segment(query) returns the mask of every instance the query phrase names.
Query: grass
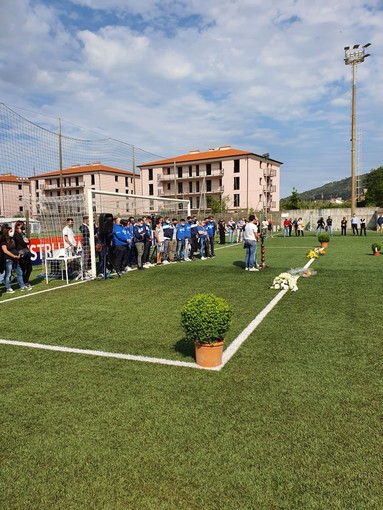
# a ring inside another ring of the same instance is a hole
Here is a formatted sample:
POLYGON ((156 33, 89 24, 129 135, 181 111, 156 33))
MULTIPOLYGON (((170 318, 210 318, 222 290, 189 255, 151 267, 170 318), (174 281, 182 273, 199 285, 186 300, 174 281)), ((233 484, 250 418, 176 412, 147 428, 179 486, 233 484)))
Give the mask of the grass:
MULTIPOLYGON (((334 236, 325 256, 313 263, 318 276, 298 281, 299 292, 286 294, 220 373, 44 351, 1 345, 1 457, 0 506, 5 509, 290 509, 380 509, 382 499, 382 389, 380 323, 381 278, 383 258, 371 256, 371 237, 334 236)), ((304 266, 307 248, 316 244, 314 237, 267 239, 266 258, 270 268, 252 275, 240 269, 244 254, 240 246, 219 250, 214 260, 156 268, 109 281, 98 281, 1 304, 3 319, 0 337, 193 361, 191 350, 185 345, 179 323, 179 311, 184 301, 200 290, 212 291, 227 299, 235 309, 235 319, 227 343, 233 339, 277 293, 269 288, 274 276, 287 269, 304 266)))

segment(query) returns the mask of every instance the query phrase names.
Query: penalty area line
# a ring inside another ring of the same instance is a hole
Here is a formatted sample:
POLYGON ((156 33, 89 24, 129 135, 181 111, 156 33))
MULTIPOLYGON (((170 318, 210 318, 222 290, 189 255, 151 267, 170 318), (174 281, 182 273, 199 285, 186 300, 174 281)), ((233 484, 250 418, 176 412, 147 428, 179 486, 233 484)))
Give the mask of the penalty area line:
MULTIPOLYGON (((85 349, 73 348, 62 346, 58 346, 28 342, 0 339, 0 344, 18 346, 58 352, 70 353, 111 358, 165 365, 183 367, 213 371, 220 371, 235 354, 243 344, 268 314, 289 290, 281 290, 269 303, 223 352, 222 364, 218 367, 208 368, 202 367, 193 362, 188 362, 158 358, 133 355, 85 349)), ((314 259, 310 259, 303 268, 306 269, 313 263, 314 259)))
POLYGON ((26 347, 44 350, 69 353, 103 357, 145 362, 165 365, 169 365, 193 368, 204 369, 195 363, 149 357, 132 355, 120 353, 116 353, 93 350, 50 345, 28 342, 0 339, 0 344, 17 346, 22 347, 26 347))
MULTIPOLYGON (((222 364, 219 368, 223 368, 226 364, 236 353, 242 345, 247 339, 254 331, 268 314, 276 305, 283 297, 289 290, 281 290, 269 303, 255 318, 234 340, 225 350, 222 357, 222 364)), ((314 259, 310 259, 306 264, 303 269, 306 269, 313 263, 314 259)))

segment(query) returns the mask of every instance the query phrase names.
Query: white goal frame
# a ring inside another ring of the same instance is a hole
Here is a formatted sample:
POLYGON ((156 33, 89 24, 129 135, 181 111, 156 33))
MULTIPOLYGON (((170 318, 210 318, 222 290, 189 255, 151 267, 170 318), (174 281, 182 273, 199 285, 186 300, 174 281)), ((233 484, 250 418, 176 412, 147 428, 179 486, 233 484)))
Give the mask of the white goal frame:
POLYGON ((91 274, 93 277, 97 277, 96 264, 95 239, 93 201, 97 195, 121 197, 127 199, 139 199, 151 201, 180 203, 184 203, 187 207, 187 215, 190 216, 191 212, 190 201, 186 199, 168 198, 163 197, 149 196, 133 194, 129 194, 110 192, 100 190, 88 189, 87 196, 88 208, 91 255, 91 274))

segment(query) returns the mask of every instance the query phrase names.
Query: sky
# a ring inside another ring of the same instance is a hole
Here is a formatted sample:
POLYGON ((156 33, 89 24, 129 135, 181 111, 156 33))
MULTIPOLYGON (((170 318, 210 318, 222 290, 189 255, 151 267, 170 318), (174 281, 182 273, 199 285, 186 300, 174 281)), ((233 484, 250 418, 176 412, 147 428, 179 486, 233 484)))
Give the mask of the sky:
POLYGON ((290 195, 293 187, 302 192, 351 175, 351 104, 352 68, 344 63, 344 47, 368 43, 370 56, 357 67, 357 123, 358 137, 357 172, 362 174, 383 165, 383 0, 275 0, 271 2, 249 0, 0 0, 0 100, 31 120, 56 130, 55 118, 60 117, 71 126, 70 136, 84 137, 86 131, 120 140, 162 157, 173 157, 197 149, 203 151, 224 145, 260 154, 269 153, 271 158, 283 163, 281 174, 281 197, 290 195))

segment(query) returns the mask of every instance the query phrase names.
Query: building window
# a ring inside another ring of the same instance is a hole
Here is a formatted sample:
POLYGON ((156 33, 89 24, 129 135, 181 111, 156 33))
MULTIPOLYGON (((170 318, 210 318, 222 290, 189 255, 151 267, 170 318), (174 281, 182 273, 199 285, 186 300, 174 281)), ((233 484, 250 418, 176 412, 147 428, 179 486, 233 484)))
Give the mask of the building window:
POLYGON ((239 173, 240 171, 240 161, 241 160, 237 159, 235 160, 234 161, 234 173, 239 173))
POLYGON ((196 208, 199 209, 200 207, 200 198, 198 197, 196 197, 196 208))
POLYGON ((211 164, 209 163, 207 164, 206 165, 206 175, 209 175, 210 177, 211 173, 211 164))
POLYGON ((200 192, 200 181, 196 181, 196 192, 200 192))
POLYGON ((212 182, 211 180, 207 180, 206 183, 206 190, 207 192, 211 192, 212 190, 212 182))
POLYGON ((178 174, 178 178, 182 178, 182 167, 177 167, 178 174))
POLYGON ((78 188, 79 184, 79 177, 76 177, 75 180, 76 185, 78 188))
POLYGON ((192 183, 193 182, 189 181, 189 193, 192 193, 193 189, 192 188, 192 183))
POLYGON ((234 199, 234 207, 240 207, 240 194, 235 194, 233 195, 234 199))
POLYGON ((19 212, 23 212, 23 206, 20 206, 19 208, 19 212))
POLYGON ((239 190, 240 188, 240 177, 234 177, 234 190, 239 190))
POLYGON ((169 183, 167 183, 167 190, 170 190, 171 188, 171 184, 169 183))
POLYGON ((115 193, 119 193, 119 189, 115 189, 115 193))
POLYGON ((260 177, 259 180, 259 186, 262 186, 262 177, 260 177))
POLYGON ((118 176, 115 176, 115 182, 118 182, 118 176))
POLYGON ((151 181, 153 180, 153 170, 154 169, 150 168, 148 170, 148 180, 151 181))
POLYGON ((219 170, 222 170, 222 161, 219 161, 219 170))
POLYGON ((125 187, 128 188, 129 186, 129 178, 127 177, 125 177, 125 187))
POLYGON ((196 176, 197 176, 201 175, 199 173, 199 165, 196 165, 196 176))
POLYGON ((166 170, 166 174, 169 175, 171 174, 171 170, 170 167, 167 167, 166 170))
POLYGON ((80 194, 78 189, 77 191, 76 189, 76 195, 79 195, 80 194))
POLYGON ((18 186, 18 190, 20 190, 21 192, 22 188, 22 184, 19 184, 18 186))
POLYGON ((184 183, 180 182, 178 184, 178 193, 181 194, 183 193, 183 184, 184 183))
POLYGON ((192 166, 189 166, 189 177, 192 177, 192 166))
POLYGON ((193 206, 193 200, 191 197, 189 200, 190 204, 190 207, 192 210, 193 206))
POLYGON ((91 185, 95 185, 95 175, 93 174, 91 174, 91 185))
POLYGON ((151 182, 151 184, 149 184, 149 195, 154 195, 154 186, 151 182))

